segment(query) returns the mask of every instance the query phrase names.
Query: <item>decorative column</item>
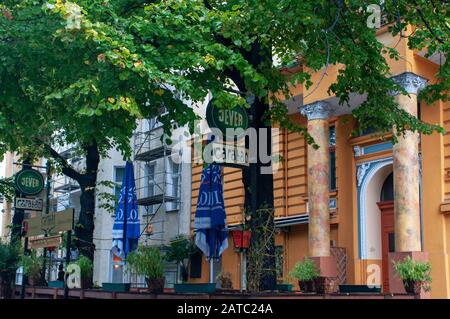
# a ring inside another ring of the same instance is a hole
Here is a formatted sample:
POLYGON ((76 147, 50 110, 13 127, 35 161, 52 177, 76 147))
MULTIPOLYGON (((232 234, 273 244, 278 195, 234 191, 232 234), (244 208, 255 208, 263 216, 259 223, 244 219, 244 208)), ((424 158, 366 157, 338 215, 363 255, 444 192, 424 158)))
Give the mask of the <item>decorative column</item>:
POLYGON ((309 232, 309 252, 310 256, 315 257, 330 256, 330 236, 329 213, 329 171, 330 167, 329 148, 329 126, 328 119, 331 109, 328 103, 323 101, 319 101, 307 105, 300 109, 301 114, 307 116, 308 120, 308 132, 320 148, 315 149, 313 145, 308 144, 307 152, 308 156, 307 160, 308 180, 309 232))
MULTIPOLYGON (((424 261, 428 260, 428 253, 422 252, 421 239, 420 208, 420 196, 419 153, 418 149, 419 143, 419 134, 416 132, 407 131, 404 136, 399 136, 397 143, 393 145, 394 202, 395 234, 395 253, 389 253, 389 282, 390 292, 395 293, 404 293, 405 291, 402 283, 392 266, 393 261, 403 260, 406 256, 410 256, 413 260, 420 261, 424 261)), ((405 72, 392 78, 397 84, 405 89, 408 95, 404 95, 399 92, 393 92, 399 107, 411 114, 417 117, 417 94, 426 84, 427 80, 411 72, 405 72)), ((427 298, 429 294, 422 291, 420 295, 423 298, 427 298)))
POLYGON ((330 225, 329 202, 330 164, 329 151, 329 127, 328 118, 332 110, 331 106, 326 101, 319 101, 306 105, 300 109, 301 114, 306 116, 308 120, 307 128, 309 133, 318 147, 308 144, 307 153, 308 185, 308 200, 309 214, 308 233, 309 255, 320 270, 320 277, 316 284, 316 289, 325 292, 335 292, 337 289, 336 281, 337 273, 337 267, 335 258, 330 254, 330 225))
MULTIPOLYGON (((396 252, 414 252, 421 251, 420 204, 420 198, 419 187, 420 183, 419 170, 419 154, 418 150, 419 140, 419 134, 416 132, 407 131, 404 136, 399 136, 398 141, 393 147, 394 200, 395 228, 395 248, 396 252)), ((417 117, 417 95, 420 89, 424 87, 427 81, 423 78, 410 72, 406 72, 392 78, 395 82, 406 90, 409 95, 403 95, 398 92, 394 92, 396 100, 401 108, 411 114, 417 117)))

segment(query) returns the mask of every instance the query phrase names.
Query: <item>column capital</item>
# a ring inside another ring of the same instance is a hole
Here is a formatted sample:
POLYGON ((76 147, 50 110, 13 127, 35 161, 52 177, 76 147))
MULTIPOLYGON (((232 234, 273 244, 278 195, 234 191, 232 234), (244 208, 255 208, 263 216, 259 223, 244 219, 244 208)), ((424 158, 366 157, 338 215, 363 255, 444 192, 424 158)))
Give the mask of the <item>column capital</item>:
POLYGON ((331 114, 333 112, 333 108, 328 102, 322 101, 318 101, 303 106, 299 108, 300 113, 308 118, 308 120, 324 119, 328 119, 328 118, 331 114))
MULTIPOLYGON (((393 81, 398 85, 402 87, 406 90, 408 94, 416 94, 425 87, 428 80, 422 77, 411 72, 405 72, 403 73, 392 77, 393 81)), ((390 94, 394 95, 398 95, 399 93, 398 91, 394 91, 390 94)))

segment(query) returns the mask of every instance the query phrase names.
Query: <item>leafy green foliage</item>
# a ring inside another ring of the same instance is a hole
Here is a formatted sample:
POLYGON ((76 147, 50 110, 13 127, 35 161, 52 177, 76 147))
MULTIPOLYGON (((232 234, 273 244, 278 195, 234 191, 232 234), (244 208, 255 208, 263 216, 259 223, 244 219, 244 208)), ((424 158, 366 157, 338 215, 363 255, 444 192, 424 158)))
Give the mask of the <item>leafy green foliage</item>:
POLYGON ((16 270, 19 266, 20 258, 20 249, 19 245, 12 244, 10 243, 6 243, 0 242, 0 276, 3 280, 7 282, 14 278, 16 270))
POLYGON ((71 264, 77 264, 80 268, 80 273, 82 278, 87 278, 91 276, 92 276, 93 266, 93 264, 91 260, 85 256, 81 255, 76 261, 71 264))
POLYGON ((31 279, 37 280, 41 278, 41 274, 44 260, 43 256, 38 254, 36 250, 31 250, 30 254, 21 256, 20 264, 23 268, 24 274, 28 275, 31 279))
POLYGON ((137 251, 133 251, 127 256, 126 261, 130 271, 144 276, 149 279, 159 279, 164 277, 164 265, 163 258, 161 254, 160 249, 156 247, 145 247, 147 246, 139 246, 137 251))
POLYGON ((191 257, 195 252, 197 250, 195 245, 185 236, 177 236, 171 240, 169 244, 166 248, 165 258, 170 262, 183 262, 187 259, 191 257))
MULTIPOLYGON (((174 124, 192 124, 196 117, 191 108, 179 98, 201 103, 210 91, 219 104, 225 107, 246 104, 242 96, 226 90, 233 84, 269 103, 269 92, 281 92, 280 98, 271 95, 271 119, 306 136, 309 143, 314 143, 305 130, 290 121, 282 100, 291 96, 289 89, 292 85, 316 86, 311 80, 312 73, 332 65, 342 65, 336 82, 329 87, 330 93, 335 94, 345 108, 351 93, 366 94, 367 99, 354 113, 363 127, 374 126, 381 132, 389 132, 395 124, 398 134, 415 129, 426 134, 443 130, 437 126, 424 123, 399 109, 388 92, 396 87, 391 78, 386 58, 401 59, 396 48, 386 46, 377 39, 375 30, 367 26, 368 13, 364 9, 374 1, 308 1, 238 0, 230 1, 202 0, 137 2, 133 0, 86 0, 68 1, 50 0, 43 6, 35 1, 4 1, 0 18, 0 72, 10 80, 1 82, 0 123, 4 128, 14 125, 14 130, 4 130, 1 139, 3 148, 36 153, 43 141, 88 144, 95 139, 103 152, 112 147, 118 147, 126 157, 130 155, 129 141, 136 119, 157 115, 162 105, 169 111, 159 119, 168 133, 174 124), (304 67, 293 74, 280 73, 280 65, 294 65, 302 62, 304 67), (271 59, 255 62, 255 45, 261 53, 267 52, 281 63, 275 64, 271 59)), ((449 48, 448 7, 423 0, 415 0, 412 7, 409 1, 388 2, 383 8, 388 21, 394 21, 389 30, 392 34, 407 37, 410 49, 427 50, 427 55, 438 53, 446 56, 449 48), (408 24, 415 28, 414 33, 406 35, 408 24)), ((448 98, 449 72, 448 58, 438 70, 439 81, 429 86, 422 95, 429 102, 448 98)))
POLYGON ((300 281, 309 281, 319 277, 320 273, 315 264, 312 260, 307 257, 305 257, 303 262, 300 261, 296 263, 293 269, 289 274, 289 276, 296 279, 300 281))
POLYGON ((8 178, 0 179, 0 196, 4 198, 7 202, 12 202, 13 198, 14 198, 15 194, 14 177, 10 177, 8 178))
POLYGON ((406 256, 403 261, 393 262, 395 270, 403 281, 422 282, 428 285, 432 282, 431 273, 431 262, 424 262, 416 261, 412 260, 410 256, 406 256))
POLYGON ((188 272, 189 258, 198 250, 194 243, 185 236, 177 236, 171 240, 165 251, 165 259, 170 262, 175 262, 181 266, 181 270, 183 281, 187 281, 188 277, 188 272))

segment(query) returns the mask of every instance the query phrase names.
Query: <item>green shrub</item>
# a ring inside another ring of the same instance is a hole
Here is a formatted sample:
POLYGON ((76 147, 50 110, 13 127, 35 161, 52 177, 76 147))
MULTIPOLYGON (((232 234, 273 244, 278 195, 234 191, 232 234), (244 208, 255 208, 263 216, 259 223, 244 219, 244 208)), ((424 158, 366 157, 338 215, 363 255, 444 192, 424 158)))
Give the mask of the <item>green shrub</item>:
POLYGON ((79 266, 80 268, 80 274, 82 278, 87 278, 91 276, 92 276, 93 267, 93 263, 92 262, 88 257, 82 255, 72 264, 75 264, 79 266))
POLYGON ((170 262, 175 262, 180 265, 181 268, 182 278, 184 282, 188 280, 188 274, 189 258, 195 253, 197 248, 187 237, 183 236, 178 236, 171 240, 171 241, 166 248, 166 252, 165 259, 170 262))
POLYGON ((0 277, 3 281, 8 282, 15 277, 15 273, 20 264, 20 250, 19 246, 9 243, 4 243, 0 242, 0 277))
POLYGON ((429 285, 432 281, 431 274, 431 264, 428 262, 424 262, 416 261, 412 260, 410 256, 408 256, 402 260, 404 261, 393 262, 395 270, 403 281, 417 282, 421 282, 425 284, 424 288, 426 291, 430 289, 429 285))
POLYGON ((144 276, 149 279, 160 279, 164 277, 164 265, 163 258, 161 254, 160 249, 156 247, 139 246, 137 251, 132 252, 127 256, 126 260, 129 270, 130 271, 144 276))
POLYGON ((305 257, 303 262, 297 262, 294 267, 292 271, 289 273, 290 277, 294 278, 300 281, 309 281, 314 279, 320 276, 320 273, 315 264, 312 260, 307 257, 305 257))
POLYGON ((30 278, 34 280, 36 280, 40 279, 43 266, 44 258, 43 256, 38 256, 36 250, 31 250, 31 251, 29 255, 25 255, 21 257, 20 265, 23 267, 23 272, 30 278))

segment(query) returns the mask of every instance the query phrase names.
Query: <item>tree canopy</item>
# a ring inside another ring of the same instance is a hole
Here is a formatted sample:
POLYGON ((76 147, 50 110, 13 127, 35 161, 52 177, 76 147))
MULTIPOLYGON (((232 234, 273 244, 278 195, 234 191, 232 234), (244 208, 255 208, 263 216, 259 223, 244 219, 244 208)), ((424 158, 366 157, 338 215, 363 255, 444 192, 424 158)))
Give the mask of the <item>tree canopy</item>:
MULTIPOLYGON (((171 120, 183 125, 196 119, 192 110, 182 102, 182 98, 197 102, 203 101, 208 92, 212 92, 219 104, 228 107, 245 103, 245 98, 228 90, 232 84, 263 99, 269 99, 269 92, 289 92, 289 86, 303 84, 311 88, 311 73, 333 64, 343 65, 337 81, 329 88, 344 104, 352 92, 367 93, 367 99, 355 113, 362 123, 389 131, 395 123, 400 132, 405 128, 429 133, 438 127, 424 124, 398 109, 388 92, 394 88, 385 56, 400 58, 395 48, 385 47, 376 37, 376 29, 367 26, 368 13, 364 9, 374 1, 242 1, 186 0, 152 1, 124 0, 34 1, 6 1, 1 5, 0 34, 1 83, 0 114, 2 148, 35 154, 37 145, 54 142, 89 144, 94 138, 102 152, 116 146, 129 156, 129 140, 137 118, 157 115, 161 106, 165 106, 169 113, 162 120, 169 132, 171 120), (254 66, 252 58, 254 43, 281 62, 276 64, 269 60, 254 66), (306 68, 288 77, 279 71, 281 65, 288 65, 300 59, 306 68)), ((408 38, 408 45, 415 49, 427 49, 430 55, 438 51, 447 57, 449 28, 447 6, 431 1, 390 1, 383 7, 386 20, 393 22, 390 31, 408 38), (411 23, 416 30, 407 36, 404 29, 411 23)), ((448 99, 448 59, 440 68, 438 75, 441 81, 428 87, 422 96, 429 100, 448 99)), ((285 107, 272 97, 272 118, 287 124, 285 107)))

